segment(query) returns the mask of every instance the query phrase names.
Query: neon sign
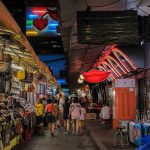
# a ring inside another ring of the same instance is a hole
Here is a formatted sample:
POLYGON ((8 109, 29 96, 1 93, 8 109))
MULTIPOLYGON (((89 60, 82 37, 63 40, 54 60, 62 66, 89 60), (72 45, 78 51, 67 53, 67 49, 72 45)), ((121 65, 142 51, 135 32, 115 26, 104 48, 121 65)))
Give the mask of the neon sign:
POLYGON ((26 13, 26 35, 29 36, 53 36, 51 37, 59 36, 60 34, 59 29, 60 31, 59 26, 57 10, 54 9, 52 10, 46 7, 28 7, 26 13))
POLYGON ((107 48, 106 46, 106 50, 103 52, 103 56, 94 64, 94 68, 97 67, 102 71, 108 71, 112 73, 109 75, 109 79, 114 80, 112 79, 118 78, 125 74, 126 74, 131 71, 136 70, 137 68, 136 66, 130 58, 124 53, 114 45, 114 46, 107 48))

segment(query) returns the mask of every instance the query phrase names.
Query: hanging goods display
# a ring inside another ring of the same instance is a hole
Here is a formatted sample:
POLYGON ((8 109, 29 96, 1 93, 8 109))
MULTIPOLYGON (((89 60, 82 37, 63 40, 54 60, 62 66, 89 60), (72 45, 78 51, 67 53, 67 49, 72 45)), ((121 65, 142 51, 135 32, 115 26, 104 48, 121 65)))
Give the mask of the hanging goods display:
POLYGON ((9 94, 11 90, 12 84, 12 83, 11 79, 12 81, 11 77, 7 76, 5 78, 5 95, 9 95, 9 94))
POLYGON ((12 59, 10 55, 4 53, 2 49, 0 52, 0 86, 1 84, 0 89, 0 93, 5 93, 5 95, 8 95, 10 93, 11 87, 11 63, 12 59))
POLYGON ((31 73, 27 73, 26 76, 26 81, 28 82, 32 82, 33 80, 33 74, 31 73))
POLYGON ((3 73, 10 73, 11 69, 11 63, 12 59, 10 55, 6 54, 4 54, 4 53, 1 49, 0 54, 0 72, 3 73))
POLYGON ((1 84, 0 89, 0 93, 4 93, 5 91, 5 87, 4 89, 5 85, 5 81, 3 77, 0 77, 0 86, 1 84))

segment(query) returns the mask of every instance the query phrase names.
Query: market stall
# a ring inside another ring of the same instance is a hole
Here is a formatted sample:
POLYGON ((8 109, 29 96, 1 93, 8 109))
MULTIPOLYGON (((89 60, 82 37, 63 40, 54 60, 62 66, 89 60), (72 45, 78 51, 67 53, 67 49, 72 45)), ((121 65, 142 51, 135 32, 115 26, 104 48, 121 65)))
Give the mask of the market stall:
POLYGON ((0 149, 9 150, 13 148, 16 145, 20 143, 25 143, 29 142, 33 135, 36 123, 35 114, 35 107, 37 99, 41 94, 44 98, 53 87, 60 89, 55 79, 52 75, 48 67, 42 62, 38 58, 33 49, 26 38, 21 31, 19 27, 8 11, 0 1, 0 10, 3 14, 0 18, 0 52, 0 149))

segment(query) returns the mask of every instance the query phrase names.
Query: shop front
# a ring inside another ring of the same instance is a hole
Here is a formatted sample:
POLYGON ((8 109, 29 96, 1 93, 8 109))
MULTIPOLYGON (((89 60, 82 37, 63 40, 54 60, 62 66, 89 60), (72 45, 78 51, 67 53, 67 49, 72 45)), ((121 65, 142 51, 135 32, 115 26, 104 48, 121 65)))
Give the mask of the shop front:
POLYGON ((2 26, 0 29, 0 89, 0 150, 9 150, 14 148, 17 144, 24 143, 28 143, 34 134, 36 126, 36 120, 35 107, 37 103, 37 98, 45 98, 47 94, 54 89, 60 89, 55 79, 48 68, 44 63, 40 61, 29 43, 23 34, 18 34, 19 28, 14 20, 3 5, 1 2, 0 7, 5 13, 5 20, 1 16, 0 22, 2 26), (11 23, 7 24, 9 20, 11 23))
MULTIPOLYGON (((129 46, 124 48, 120 47, 116 45, 106 47, 102 55, 97 61, 94 66, 94 70, 99 70, 103 73, 109 72, 110 74, 104 82, 98 81, 100 82, 89 82, 86 77, 82 79, 82 75, 79 80, 85 80, 90 86, 90 90, 89 90, 91 102, 90 107, 91 110, 95 110, 98 105, 100 110, 97 109, 94 113, 97 113, 97 118, 100 117, 98 114, 106 103, 108 104, 111 109, 111 113, 112 117, 111 122, 111 127, 115 130, 121 127, 124 127, 123 131, 127 133, 130 142, 136 146, 141 145, 142 139, 145 137, 149 138, 150 130, 149 132, 150 122, 149 118, 150 114, 149 92, 150 88, 149 85, 150 75, 149 62, 144 60, 150 60, 146 57, 150 56, 148 54, 145 57, 143 52, 148 53, 149 47, 146 43, 146 48, 144 49, 141 47, 134 47, 133 50, 129 46)), ((81 74, 84 76, 84 73, 81 74)), ((90 76, 87 77, 90 78, 90 76)), ((92 75, 93 76, 96 74, 92 75)))

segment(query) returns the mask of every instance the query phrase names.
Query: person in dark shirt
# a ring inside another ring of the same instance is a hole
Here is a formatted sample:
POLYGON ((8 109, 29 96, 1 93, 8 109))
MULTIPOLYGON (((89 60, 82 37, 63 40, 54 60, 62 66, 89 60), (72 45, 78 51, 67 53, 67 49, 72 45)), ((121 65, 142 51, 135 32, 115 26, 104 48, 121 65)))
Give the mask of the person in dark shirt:
POLYGON ((63 133, 68 134, 69 134, 70 127, 70 123, 69 112, 70 105, 70 101, 68 97, 65 97, 65 101, 63 107, 63 111, 64 109, 63 113, 64 125, 65 132, 63 133))

